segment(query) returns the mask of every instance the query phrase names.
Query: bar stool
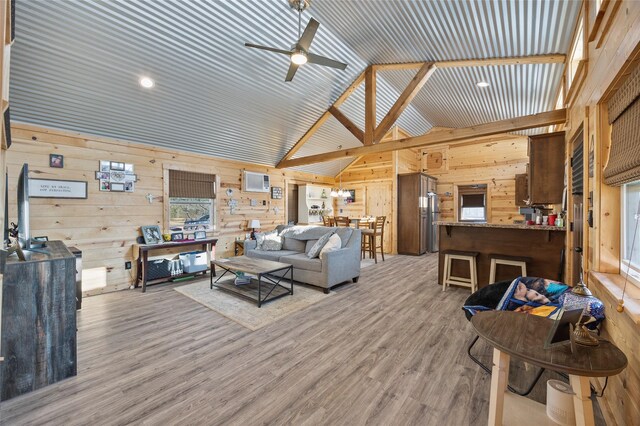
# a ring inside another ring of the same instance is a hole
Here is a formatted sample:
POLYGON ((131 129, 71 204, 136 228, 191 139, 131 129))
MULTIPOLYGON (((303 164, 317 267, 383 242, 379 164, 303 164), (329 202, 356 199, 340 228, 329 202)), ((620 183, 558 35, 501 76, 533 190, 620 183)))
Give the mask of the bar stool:
POLYGON ((478 252, 468 252, 452 250, 446 250, 442 252, 445 256, 444 263, 443 291, 446 291, 447 287, 451 284, 472 288, 470 289, 473 294, 478 288, 477 270, 476 259, 479 254, 478 252), (469 264, 470 274, 470 278, 453 276, 451 273, 453 260, 458 260, 467 261, 469 264))
POLYGON ((527 262, 531 262, 531 258, 529 257, 512 256, 500 254, 490 254, 489 257, 491 261, 489 283, 495 283, 496 270, 498 264, 505 265, 520 267, 521 269, 521 276, 527 276, 527 262))

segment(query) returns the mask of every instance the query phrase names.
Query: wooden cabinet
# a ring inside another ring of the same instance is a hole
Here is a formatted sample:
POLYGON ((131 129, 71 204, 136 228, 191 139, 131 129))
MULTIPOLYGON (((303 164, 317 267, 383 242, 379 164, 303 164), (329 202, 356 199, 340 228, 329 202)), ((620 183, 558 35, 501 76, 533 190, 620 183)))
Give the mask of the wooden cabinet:
POLYGON ((429 192, 435 193, 437 179, 421 173, 398 174, 398 200, 397 249, 399 254, 405 254, 420 255, 429 250, 429 239, 431 218, 436 217, 437 211, 431 211, 438 204, 430 205, 429 192))
POLYGON ((76 287, 75 280, 76 258, 61 241, 50 241, 41 252, 25 252, 27 261, 19 261, 16 256, 7 257, 4 269, 2 293, 2 327, 1 334, 4 362, 0 363, 0 400, 5 401, 9 399, 59 381, 77 374, 76 338, 76 287))
POLYGON ((529 178, 529 182, 528 186, 530 199, 533 204, 561 204, 564 186, 565 160, 565 139, 564 132, 556 132, 547 134, 532 136, 529 137, 529 157, 530 161, 529 178))
POLYGON ((529 200, 528 174, 519 174, 515 176, 515 205, 519 207, 526 206, 525 200, 529 200))

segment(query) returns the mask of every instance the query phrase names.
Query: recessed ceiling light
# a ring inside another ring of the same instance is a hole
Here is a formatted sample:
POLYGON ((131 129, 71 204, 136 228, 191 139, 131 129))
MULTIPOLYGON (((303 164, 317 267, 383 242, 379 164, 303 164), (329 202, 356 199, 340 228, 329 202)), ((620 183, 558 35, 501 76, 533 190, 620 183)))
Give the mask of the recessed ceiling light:
POLYGON ((490 84, 488 82, 484 81, 481 81, 477 83, 477 86, 483 88, 488 87, 490 84))
POLYGON ((139 82, 142 87, 148 89, 154 87, 155 83, 154 80, 149 77, 148 77, 145 76, 140 78, 139 82))

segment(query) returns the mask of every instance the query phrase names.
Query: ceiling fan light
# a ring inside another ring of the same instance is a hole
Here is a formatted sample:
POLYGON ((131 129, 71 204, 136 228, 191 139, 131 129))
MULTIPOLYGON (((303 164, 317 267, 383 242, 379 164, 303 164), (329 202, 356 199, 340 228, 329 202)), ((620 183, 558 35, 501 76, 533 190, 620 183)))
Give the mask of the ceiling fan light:
POLYGON ((306 63, 307 61, 307 57, 305 53, 300 51, 296 52, 291 55, 291 62, 297 65, 302 65, 306 63))
POLYGON ((331 193, 330 191, 330 196, 333 197, 337 197, 338 195, 338 193, 334 190, 336 189, 332 189, 331 193))
POLYGON ((343 197, 344 195, 344 193, 342 189, 339 189, 337 193, 338 198, 339 197, 343 197))

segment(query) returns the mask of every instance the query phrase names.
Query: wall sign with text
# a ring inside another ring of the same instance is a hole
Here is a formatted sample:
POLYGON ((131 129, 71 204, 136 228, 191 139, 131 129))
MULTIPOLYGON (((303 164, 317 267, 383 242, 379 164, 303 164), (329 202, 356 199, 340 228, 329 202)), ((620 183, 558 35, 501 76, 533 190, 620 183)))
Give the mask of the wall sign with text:
POLYGON ((87 199, 87 181, 81 181, 57 180, 51 179, 29 179, 29 198, 58 198, 81 199, 87 199))

